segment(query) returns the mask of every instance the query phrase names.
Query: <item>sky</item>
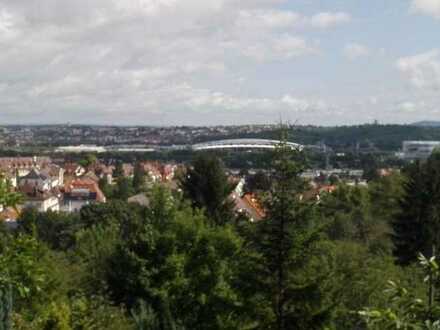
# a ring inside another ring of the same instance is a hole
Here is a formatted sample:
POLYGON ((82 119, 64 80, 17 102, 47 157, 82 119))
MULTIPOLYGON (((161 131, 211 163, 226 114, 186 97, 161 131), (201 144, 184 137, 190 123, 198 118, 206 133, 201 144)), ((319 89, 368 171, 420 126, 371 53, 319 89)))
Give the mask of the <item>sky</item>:
POLYGON ((382 123, 409 123, 421 120, 440 120, 440 0, 100 0, 0 0, 0 124, 42 124, 193 125, 274 124, 281 120, 304 125, 345 125, 370 123, 376 120, 382 123))

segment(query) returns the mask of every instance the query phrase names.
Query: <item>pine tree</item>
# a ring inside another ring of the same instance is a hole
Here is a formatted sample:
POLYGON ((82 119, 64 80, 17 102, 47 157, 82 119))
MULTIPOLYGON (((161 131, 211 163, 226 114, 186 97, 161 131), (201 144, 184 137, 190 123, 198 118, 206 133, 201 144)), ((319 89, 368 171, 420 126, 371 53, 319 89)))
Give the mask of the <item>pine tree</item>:
POLYGON ((117 182, 117 187, 115 197, 118 199, 125 201, 134 194, 134 193, 131 181, 129 178, 119 178, 117 182))
POLYGON ((276 151, 272 174, 273 186, 266 204, 267 212, 267 218, 261 222, 257 231, 256 242, 257 249, 261 256, 261 287, 266 289, 266 298, 271 301, 271 308, 275 317, 273 323, 264 325, 268 328, 281 330, 288 329, 320 329, 326 318, 326 310, 321 305, 318 285, 316 281, 303 275, 302 271, 306 268, 312 256, 313 249, 320 237, 319 232, 313 224, 314 214, 313 205, 302 198, 306 183, 300 176, 303 169, 302 162, 302 154, 282 144, 276 151))
POLYGON ((417 260, 418 253, 421 253, 429 258, 433 255, 433 248, 440 245, 440 154, 434 153, 425 164, 418 162, 412 165, 406 170, 407 180, 404 185, 404 195, 400 202, 400 211, 395 217, 392 223, 393 231, 394 254, 399 264, 407 265, 417 260))
POLYGON ((118 179, 123 178, 124 176, 124 174, 123 163, 119 161, 116 164, 115 168, 113 172, 113 178, 118 179))
POLYGON ((134 170, 133 185, 133 187, 136 193, 138 193, 142 191, 145 187, 146 180, 145 173, 143 166, 139 163, 137 163, 134 170))
POLYGON ((233 203, 229 197, 233 189, 233 185, 228 180, 223 164, 217 157, 207 154, 202 154, 196 158, 188 169, 186 175, 180 178, 179 186, 183 190, 185 197, 191 200, 193 207, 204 209, 211 220, 217 225, 221 225, 229 222, 234 218, 233 203))

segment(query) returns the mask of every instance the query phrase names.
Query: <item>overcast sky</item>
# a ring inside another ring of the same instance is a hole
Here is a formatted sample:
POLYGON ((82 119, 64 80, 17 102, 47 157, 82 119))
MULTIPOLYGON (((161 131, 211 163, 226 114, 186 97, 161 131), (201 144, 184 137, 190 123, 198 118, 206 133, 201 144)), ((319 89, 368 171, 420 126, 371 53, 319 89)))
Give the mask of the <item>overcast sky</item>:
POLYGON ((376 119, 383 123, 405 123, 420 120, 440 120, 440 0, 0 0, 0 123, 55 123, 169 125, 182 125, 274 123, 281 119, 302 124, 327 125, 365 123, 376 119))

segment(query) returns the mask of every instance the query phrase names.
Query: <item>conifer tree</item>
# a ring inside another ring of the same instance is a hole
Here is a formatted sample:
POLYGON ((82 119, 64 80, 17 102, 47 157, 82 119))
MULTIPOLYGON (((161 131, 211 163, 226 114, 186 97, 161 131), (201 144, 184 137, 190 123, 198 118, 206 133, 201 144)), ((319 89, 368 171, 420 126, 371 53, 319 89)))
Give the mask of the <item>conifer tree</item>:
POLYGON ((272 178, 273 184, 266 206, 268 216, 261 223, 257 231, 256 242, 257 249, 261 256, 261 284, 274 315, 274 320, 265 325, 266 328, 282 330, 287 329, 320 329, 326 319, 326 309, 322 307, 317 280, 304 275, 303 270, 305 270, 312 256, 313 250, 320 237, 319 232, 314 225, 314 209, 311 203, 303 199, 303 193, 306 187, 306 183, 300 176, 303 169, 302 153, 290 149, 284 142, 278 148, 274 157, 272 178))
POLYGON ((421 253, 429 258, 433 255, 433 249, 440 244, 440 153, 435 153, 424 163, 418 162, 410 166, 407 170, 407 180, 404 185, 404 195, 400 202, 400 211, 395 217, 392 223, 393 230, 394 254, 399 264, 407 265, 417 260, 418 253, 421 253))
POLYGON ((196 158, 188 169, 186 175, 180 178, 179 186, 183 190, 185 197, 191 200, 193 207, 204 209, 208 217, 217 225, 221 225, 230 222, 234 217, 233 208, 233 204, 229 197, 233 189, 233 185, 228 180, 223 164, 217 157, 207 154, 202 154, 196 158))
POLYGON ((142 191, 145 187, 146 179, 145 175, 145 171, 143 167, 140 163, 137 163, 134 170, 133 183, 133 187, 136 193, 138 193, 142 191))
POLYGON ((118 161, 115 166, 115 168, 113 172, 113 178, 118 179, 120 179, 124 177, 124 173, 123 164, 121 161, 118 161))

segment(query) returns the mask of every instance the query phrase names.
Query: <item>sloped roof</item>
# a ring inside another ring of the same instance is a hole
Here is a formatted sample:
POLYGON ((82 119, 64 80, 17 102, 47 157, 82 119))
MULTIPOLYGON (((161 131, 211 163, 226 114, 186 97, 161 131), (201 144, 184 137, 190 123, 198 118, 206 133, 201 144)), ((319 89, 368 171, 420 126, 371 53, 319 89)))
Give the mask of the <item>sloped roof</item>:
POLYGON ((262 220, 265 216, 265 212, 261 205, 253 194, 247 194, 242 197, 236 193, 231 194, 235 204, 235 210, 241 212, 246 212, 254 221, 258 221, 262 220))
POLYGON ((106 200, 105 196, 101 190, 96 182, 89 178, 82 178, 80 179, 76 179, 71 181, 70 183, 65 186, 65 193, 69 195, 70 195, 76 190, 87 190, 90 192, 90 196, 94 196, 96 201, 99 202, 105 202, 106 200))
POLYGON ((27 175, 21 178, 21 179, 30 180, 42 180, 44 181, 49 179, 49 177, 48 176, 44 174, 39 172, 38 170, 34 169, 32 169, 27 175))

